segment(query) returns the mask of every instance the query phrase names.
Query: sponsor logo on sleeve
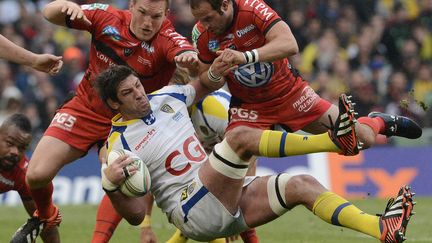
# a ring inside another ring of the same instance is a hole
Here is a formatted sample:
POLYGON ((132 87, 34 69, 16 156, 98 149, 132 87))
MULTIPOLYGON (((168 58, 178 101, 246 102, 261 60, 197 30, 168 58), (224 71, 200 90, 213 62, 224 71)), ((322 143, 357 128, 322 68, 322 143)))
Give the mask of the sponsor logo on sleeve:
POLYGON ((81 9, 84 10, 96 10, 98 9, 106 11, 107 10, 109 6, 108 4, 95 3, 93 4, 89 4, 81 5, 81 9))
POLYGON ((265 18, 266 21, 268 21, 274 14, 268 6, 261 1, 257 0, 245 0, 244 5, 248 5, 258 11, 255 11, 260 15, 265 18))
POLYGON ((114 27, 109 25, 103 28, 102 34, 105 35, 110 36, 113 40, 118 41, 122 39, 120 32, 114 27))
POLYGON ((214 39, 213 40, 209 40, 208 45, 208 49, 212 52, 216 52, 220 49, 220 45, 218 41, 214 39))

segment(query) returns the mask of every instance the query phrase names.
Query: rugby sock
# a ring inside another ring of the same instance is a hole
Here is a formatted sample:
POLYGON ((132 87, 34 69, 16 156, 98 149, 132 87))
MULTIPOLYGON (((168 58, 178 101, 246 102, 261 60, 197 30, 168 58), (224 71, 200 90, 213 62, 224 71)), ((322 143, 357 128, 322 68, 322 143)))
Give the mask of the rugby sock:
POLYGON ((380 239, 381 235, 380 228, 379 217, 374 215, 366 214, 346 200, 332 192, 324 192, 317 198, 313 206, 313 213, 325 221, 331 224, 339 226, 343 226, 369 235, 378 239, 380 239))
POLYGON ((340 152, 340 150, 329 137, 328 133, 325 133, 317 135, 301 135, 297 134, 278 131, 264 130, 261 136, 259 144, 259 152, 261 156, 272 157, 283 157, 288 156, 305 154, 319 152, 340 152))
POLYGON ((113 206, 108 196, 104 195, 99 205, 96 217, 96 223, 95 228, 93 234, 92 243, 104 243, 109 241, 113 233, 120 222, 122 218, 116 211, 113 206))
POLYGON ((356 120, 361 124, 364 124, 371 128, 373 131, 375 135, 383 133, 385 130, 385 123, 383 119, 379 117, 369 118, 371 117, 361 117, 356 120))
POLYGON ((30 193, 36 205, 38 212, 39 217, 43 219, 49 219, 55 212, 55 208, 52 199, 53 190, 53 186, 52 182, 46 186, 42 188, 32 189, 29 186, 30 193))
POLYGON ((240 234, 241 237, 244 243, 259 243, 259 240, 257 236, 255 228, 252 228, 248 230, 241 233, 240 234))
POLYGON ((188 238, 183 235, 179 229, 177 229, 175 233, 173 235, 166 243, 184 243, 188 241, 188 238))

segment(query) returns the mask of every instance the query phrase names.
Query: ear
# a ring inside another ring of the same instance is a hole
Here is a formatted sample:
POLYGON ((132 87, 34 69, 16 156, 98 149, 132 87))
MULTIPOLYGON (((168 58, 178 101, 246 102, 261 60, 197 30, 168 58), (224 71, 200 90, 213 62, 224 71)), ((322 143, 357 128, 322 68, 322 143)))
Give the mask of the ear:
POLYGON ((134 0, 130 0, 129 3, 129 10, 132 10, 133 9, 135 2, 134 4, 134 0))
POLYGON ((223 11, 227 11, 229 6, 230 0, 223 0, 221 6, 221 10, 223 11))
POLYGON ((108 106, 113 110, 116 110, 117 111, 120 106, 120 103, 116 102, 109 98, 108 97, 107 102, 108 106))

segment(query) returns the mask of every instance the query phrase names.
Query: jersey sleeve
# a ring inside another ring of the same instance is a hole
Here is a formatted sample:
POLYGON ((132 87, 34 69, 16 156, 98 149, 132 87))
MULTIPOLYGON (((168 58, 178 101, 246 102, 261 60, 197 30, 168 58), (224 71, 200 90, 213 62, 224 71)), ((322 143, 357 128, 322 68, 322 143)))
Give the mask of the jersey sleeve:
POLYGON ((174 57, 181 54, 181 53, 189 51, 194 51, 195 53, 195 49, 186 38, 177 32, 175 30, 171 23, 167 19, 163 26, 162 35, 165 38, 161 38, 161 43, 157 43, 161 46, 165 53, 164 54, 166 57, 170 62, 174 62, 174 57))
POLYGON ((188 106, 192 105, 196 95, 195 89, 192 85, 186 84, 188 85, 171 85, 163 87, 163 88, 152 93, 150 96, 161 95, 169 95, 182 101, 188 106))
MULTIPOLYGON (((263 1, 259 0, 261 1, 254 1, 254 4, 252 9, 253 11, 253 20, 252 20, 255 26, 265 35, 266 35, 273 25, 280 21, 281 21, 281 19, 277 13, 263 1)), ((247 0, 244 4, 246 4, 247 0)))
POLYGON ((209 46, 212 42, 208 40, 207 33, 207 32, 202 26, 199 22, 193 27, 192 34, 192 41, 194 46, 198 51, 198 56, 200 60, 204 63, 209 64, 211 64, 216 57, 216 55, 209 50, 209 46))
POLYGON ((103 26, 102 21, 107 18, 110 12, 114 11, 114 10, 109 4, 95 3, 92 4, 88 4, 80 5, 81 9, 82 9, 87 19, 92 23, 91 26, 87 26, 80 21, 71 21, 67 15, 66 20, 66 25, 70 28, 81 30, 86 30, 92 33, 92 29, 97 27, 98 26, 103 26))

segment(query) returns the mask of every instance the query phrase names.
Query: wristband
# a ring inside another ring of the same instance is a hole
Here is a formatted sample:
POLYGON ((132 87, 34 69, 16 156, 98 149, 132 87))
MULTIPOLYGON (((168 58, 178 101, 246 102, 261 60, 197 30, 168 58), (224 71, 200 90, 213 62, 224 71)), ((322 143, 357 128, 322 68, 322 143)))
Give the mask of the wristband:
POLYGON ((217 76, 212 73, 212 68, 210 65, 210 69, 209 67, 207 74, 208 78, 211 82, 215 82, 216 83, 220 82, 222 78, 221 76, 217 76))
POLYGON ((243 53, 244 57, 245 57, 246 63, 254 63, 259 62, 259 55, 257 49, 253 49, 252 51, 247 51, 243 53))
POLYGON ((144 219, 139 226, 140 228, 144 228, 151 227, 151 215, 145 215, 144 219))

